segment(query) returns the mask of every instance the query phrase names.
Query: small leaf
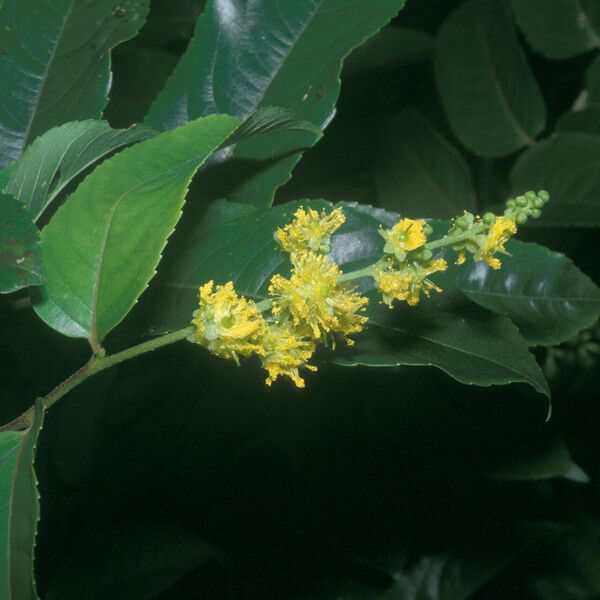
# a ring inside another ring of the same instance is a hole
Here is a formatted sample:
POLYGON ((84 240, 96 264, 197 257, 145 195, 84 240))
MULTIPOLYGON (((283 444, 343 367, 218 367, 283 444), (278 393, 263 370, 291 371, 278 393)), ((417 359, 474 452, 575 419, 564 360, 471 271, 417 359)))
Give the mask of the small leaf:
POLYGON ((535 138, 544 128, 546 120, 546 110, 541 92, 528 66, 523 50, 519 45, 513 25, 501 0, 468 0, 453 12, 440 31, 434 64, 436 82, 444 109, 454 133, 467 148, 482 157, 498 157, 508 155, 533 142, 535 138))
MULTIPOLYGON (((312 0, 304 2, 281 0, 274 5, 267 3, 232 3, 210 0, 197 24, 195 35, 165 88, 150 109, 146 123, 157 130, 170 129, 200 116, 217 113, 226 113, 245 118, 258 108, 273 105, 294 109, 304 119, 324 129, 333 116, 340 87, 339 75, 344 57, 352 50, 389 21, 404 6, 404 0, 379 0, 374 3, 357 0, 312 0)), ((275 190, 288 180, 292 169, 299 160, 299 152, 315 143, 317 137, 312 134, 285 131, 240 143, 231 157, 252 166, 245 181, 229 192, 228 197, 248 204, 267 206, 271 204, 275 190)))
POLYGON ((107 95, 110 84, 110 49, 135 35, 144 22, 149 6, 148 0, 125 0, 117 5, 114 0, 98 0, 83 3, 72 0, 6 0, 0 14, 0 81, 0 143, 4 150, 0 157, 0 167, 18 158, 25 147, 50 128, 72 120, 99 117, 108 99, 107 95))
POLYGON ((24 208, 20 202, 9 196, 0 194, 0 293, 9 293, 28 286, 37 286, 43 284, 42 269, 42 262, 39 231, 31 219, 30 215, 24 208))
POLYGON ((426 217, 449 218, 468 210, 476 211, 476 201, 472 177, 468 166, 460 154, 431 124, 426 118, 416 111, 407 111, 390 123, 383 136, 375 162, 374 174, 378 198, 384 208, 398 212, 407 217, 426 217))
POLYGON ((595 0, 512 0, 512 4, 518 24, 532 48, 546 57, 552 59, 565 59, 591 50, 600 46, 600 4, 595 0))
POLYGON ((87 169, 117 150, 155 135, 153 131, 143 127, 137 127, 127 130, 113 130, 106 122, 89 120, 80 122, 71 122, 52 129, 36 140, 27 150, 22 158, 11 165, 4 188, 5 193, 13 195, 25 205, 36 222, 47 207, 64 191, 67 186, 87 169))
POLYGON ((33 568, 35 538, 39 516, 39 497, 36 477, 33 466, 38 435, 42 427, 44 415, 43 402, 38 399, 32 424, 25 432, 11 431, 0 433, 0 595, 8 600, 38 600, 35 588, 33 568))
POLYGON ((126 524, 122 526, 109 528, 95 533, 92 539, 86 536, 73 540, 73 547, 60 563, 61 567, 51 580, 45 597, 49 600, 62 600, 66 599, 93 600, 104 598, 115 600, 144 600, 155 597, 165 591, 187 573, 218 556, 218 552, 195 534, 172 525, 158 524, 126 524))
POLYGON ((577 226, 582 227, 596 227, 600 225, 600 138, 590 135, 574 133, 565 133, 539 143, 522 154, 517 161, 511 173, 512 193, 519 194, 532 189, 546 189, 550 192, 552 200, 543 210, 541 218, 534 223, 559 227, 577 226))
POLYGON ((502 257, 502 269, 492 270, 483 262, 475 263, 471 262, 461 267, 451 265, 447 272, 440 274, 437 280, 446 291, 459 290, 476 303, 499 314, 508 316, 518 327, 529 345, 554 345, 573 338, 577 333, 594 323, 600 315, 600 289, 564 255, 534 244, 515 241, 508 242, 507 249, 511 256, 502 257))

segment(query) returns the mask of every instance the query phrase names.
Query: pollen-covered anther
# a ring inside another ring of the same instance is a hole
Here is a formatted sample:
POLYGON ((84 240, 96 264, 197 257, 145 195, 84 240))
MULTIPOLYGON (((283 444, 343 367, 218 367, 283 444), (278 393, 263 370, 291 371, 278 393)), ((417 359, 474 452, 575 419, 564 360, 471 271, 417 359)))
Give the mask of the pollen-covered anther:
POLYGON ((501 216, 496 218, 486 235, 478 240, 479 249, 474 254, 475 261, 484 261, 491 266, 491 268, 496 270, 501 267, 501 261, 493 255, 497 253, 508 254, 505 249, 505 244, 517 231, 516 223, 511 219, 501 216))
POLYGON ((331 251, 331 236, 346 220, 341 208, 337 208, 328 213, 323 210, 319 213, 315 209, 299 207, 294 214, 294 220, 283 228, 279 228, 276 232, 276 238, 284 251, 297 254, 309 251, 327 254, 331 251))
POLYGON ((362 315, 369 300, 357 293, 350 283, 338 283, 338 279, 342 274, 338 266, 323 255, 310 252, 291 255, 292 273, 289 280, 277 274, 272 278, 269 290, 272 300, 272 311, 275 316, 282 317, 290 320, 295 330, 301 335, 326 342, 327 334, 339 333, 349 343, 347 336, 361 331, 368 319, 362 315))
POLYGON ((258 341, 266 330, 266 323, 254 302, 239 296, 234 290, 232 282, 214 287, 214 282, 210 281, 199 289, 199 307, 194 313, 193 323, 194 327, 194 341, 205 347, 214 354, 221 357, 232 359, 238 362, 240 356, 247 356, 255 352, 261 353, 261 347, 258 341))

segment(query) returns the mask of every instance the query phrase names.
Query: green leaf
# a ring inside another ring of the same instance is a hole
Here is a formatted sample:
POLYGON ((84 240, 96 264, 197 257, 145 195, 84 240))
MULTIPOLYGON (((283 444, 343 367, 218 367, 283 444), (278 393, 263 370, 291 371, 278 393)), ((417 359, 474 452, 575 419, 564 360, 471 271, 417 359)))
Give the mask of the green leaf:
POLYGON ((375 161, 374 172, 378 200, 383 207, 409 217, 426 217, 449 218, 461 214, 463 210, 476 211, 476 201, 472 177, 468 166, 460 154, 431 124, 426 118, 416 111, 406 111, 389 123, 381 141, 375 161))
POLYGON ((524 53, 517 40, 514 27, 502 0, 468 0, 455 11, 444 24, 439 35, 434 64, 436 82, 444 109, 454 133, 467 148, 480 156, 489 158, 508 155, 533 142, 535 138, 545 127, 546 110, 541 92, 528 66, 524 53))
POLYGON ((42 262, 39 231, 32 221, 29 213, 25 210, 20 202, 9 196, 0 194, 0 293, 9 293, 28 286, 35 286, 43 284, 42 269, 42 262))
POLYGON ((577 133, 600 136, 600 106, 591 106, 583 111, 569 111, 563 114, 556 123, 556 134, 569 133, 577 133))
POLYGON ((400 67, 407 64, 431 58, 435 47, 435 38, 427 33, 393 24, 385 27, 378 33, 353 51, 344 62, 343 73, 344 78, 362 74, 371 71, 400 67))
POLYGON ((61 568, 51 580, 45 597, 49 600, 94 600, 100 598, 119 600, 144 600, 155 597, 165 591, 179 579, 204 563, 218 556, 218 552, 193 533, 172 525, 152 524, 126 524, 99 532, 95 531, 93 537, 83 535, 78 539, 73 540, 73 546, 61 562, 61 568))
POLYGON ((121 152, 95 169, 59 209, 42 232, 46 284, 34 302, 35 311, 49 325, 65 335, 88 338, 94 346, 128 313, 154 274, 167 240, 179 219, 189 183, 194 173, 207 158, 240 124, 240 119, 223 115, 216 115, 195 121, 186 126, 140 143, 121 152))
POLYGON ((154 136, 155 132, 143 127, 137 127, 127 130, 113 130, 106 122, 89 120, 81 122, 71 122, 52 129, 36 140, 26 151, 23 157, 11 165, 3 188, 5 193, 13 195, 27 207, 34 220, 38 220, 47 207, 79 176, 92 166, 112 153, 126 146, 154 136))
POLYGON ((591 50, 600 46, 600 4, 595 0, 512 0, 512 4, 518 24, 532 48, 546 57, 552 59, 562 59, 572 57, 591 50))
POLYGON ((600 105, 600 56, 597 56, 589 65, 585 73, 585 84, 589 94, 589 101, 591 105, 600 105))
POLYGON ((116 4, 114 0, 95 0, 83 3, 73 0, 6 0, 0 15, 0 46, 2 53, 0 60, 0 143, 4 150, 0 158, 0 167, 17 159, 28 144, 50 128, 72 120, 99 117, 106 104, 110 80, 110 49, 119 43, 134 36, 143 24, 149 5, 148 0, 126 0, 116 4))
POLYGON ((584 227, 594 227, 600 225, 600 138, 590 135, 574 133, 565 133, 539 143, 521 155, 514 166, 511 175, 512 192, 518 195, 530 189, 547 189, 551 195, 551 202, 545 207, 541 218, 534 223, 559 227, 577 226, 584 227))
POLYGON ((43 402, 39 399, 36 403, 35 414, 31 426, 24 432, 11 431, 0 433, 0 540, 0 592, 2 597, 8 600, 36 600, 33 566, 35 538, 39 516, 39 496, 37 488, 37 481, 33 466, 38 435, 42 427, 44 415, 43 402))
POLYGON ((133 306, 154 274, 167 240, 179 219, 189 183, 198 169, 215 150, 240 136, 231 137, 239 128, 241 136, 250 136, 279 127, 283 128, 308 126, 284 109, 263 109, 244 122, 235 117, 216 115, 199 119, 183 127, 142 142, 121 152, 95 169, 59 209, 42 232, 46 283, 34 300, 34 307, 39 316, 51 326, 65 335, 88 338, 94 347, 120 322, 133 306))
MULTIPOLYGON (((379 0, 373 3, 356 0, 311 0, 305 3, 294 0, 280 0, 276 3, 237 2, 233 4, 213 0, 208 2, 204 15, 199 19, 194 37, 169 82, 150 110, 146 123, 156 129, 170 129, 200 116, 222 112, 245 118, 258 107, 273 105, 294 109, 305 119, 323 129, 332 118, 340 87, 339 76, 343 59, 347 54, 391 19, 403 6, 405 0, 379 0)), ((291 170, 298 161, 300 151, 314 144, 316 136, 305 133, 279 132, 260 139, 250 140, 238 145, 232 158, 244 162, 249 161, 252 168, 245 181, 227 196, 254 205, 269 206, 275 190, 289 179, 291 170)))
MULTIPOLYGON (((502 257, 502 268, 495 271, 482 262, 476 263, 471 262, 461 267, 450 265, 448 270, 437 278, 439 285, 447 291, 459 290, 476 303, 498 314, 508 316, 518 327, 525 340, 531 345, 554 345, 573 338, 578 332, 594 323, 600 315, 600 290, 590 278, 585 275, 564 255, 534 244, 520 242, 515 240, 507 244, 508 257, 502 257)), ((448 263, 452 262, 452 257, 448 257, 448 263)))
POLYGON ((490 471, 492 478, 515 481, 524 481, 541 480, 561 477, 579 483, 589 483, 589 477, 574 461, 564 441, 556 436, 544 436, 537 439, 528 439, 525 446, 522 439, 516 445, 514 439, 511 440, 512 448, 512 456, 502 453, 502 462, 490 471))
POLYGON ((338 355, 333 361, 343 366, 391 367, 404 365, 419 366, 435 366, 462 383, 485 386, 518 382, 527 383, 539 392, 549 396, 549 390, 541 370, 526 345, 516 326, 507 318, 486 311, 458 296, 452 296, 446 292, 442 295, 433 297, 415 307, 399 306, 391 310, 379 303, 379 294, 372 294, 368 311, 370 325, 366 334, 358 337, 356 344, 349 349, 345 355, 338 355))
MULTIPOLYGON (((424 302, 416 308, 400 307, 391 311, 381 305, 376 297, 371 298, 369 309, 370 326, 368 330, 346 354, 336 355, 335 362, 347 366, 435 365, 462 382, 486 385, 516 381, 529 383, 537 390, 547 394, 547 385, 538 366, 517 329, 507 318, 493 314, 462 298, 445 294, 424 302)), ((161 331, 182 326, 189 322, 196 300, 198 286, 211 279, 221 284, 232 279, 238 292, 264 298, 271 276, 288 268, 288 258, 279 251, 273 238, 275 229, 290 221, 293 213, 299 205, 308 205, 307 201, 290 203, 270 209, 253 210, 248 206, 217 203, 191 243, 187 242, 181 254, 176 251, 175 265, 167 264, 167 275, 161 282, 167 290, 162 297, 163 314, 155 322, 156 329, 161 331)), ((344 204, 347 221, 332 241, 334 260, 347 271, 373 262, 382 255, 383 240, 377 231, 380 224, 391 226, 399 217, 393 213, 356 204, 344 204)), ((310 206, 318 210, 332 206, 322 201, 310 202, 310 206)), ((369 279, 362 290, 368 290, 369 279)))

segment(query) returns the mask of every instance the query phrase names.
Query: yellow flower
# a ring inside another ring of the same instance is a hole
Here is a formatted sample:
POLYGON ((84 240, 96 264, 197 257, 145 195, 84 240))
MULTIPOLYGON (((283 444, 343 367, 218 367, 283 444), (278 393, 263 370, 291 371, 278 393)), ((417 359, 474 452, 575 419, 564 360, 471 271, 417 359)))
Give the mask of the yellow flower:
POLYGON ((426 243, 427 237, 423 230, 426 223, 422 221, 405 218, 399 221, 389 230, 380 230, 380 233, 386 241, 384 248, 384 253, 395 255, 399 262, 403 262, 406 258, 406 253, 421 247, 426 243))
POLYGON ((315 351, 315 342, 297 336, 290 327, 284 324, 276 324, 268 327, 260 342, 262 350, 261 357, 262 365, 269 373, 265 383, 270 386, 280 375, 289 377, 299 389, 306 385, 299 374, 299 368, 305 368, 314 371, 318 368, 306 363, 315 351))
POLYGON ((274 315, 289 318, 298 333, 319 340, 328 333, 340 333, 350 343, 346 336, 361 331, 368 318, 359 314, 365 310, 368 299, 357 294, 349 284, 337 282, 341 272, 337 265, 331 262, 326 256, 309 252, 302 254, 292 254, 291 259, 293 268, 291 277, 287 279, 279 275, 272 276, 269 293, 272 297, 272 311, 274 315))
POLYGON ((407 264, 398 270, 391 269, 384 267, 375 270, 374 277, 377 288, 383 293, 383 302, 391 308, 394 300, 405 301, 412 307, 419 303, 421 291, 428 297, 432 289, 437 292, 443 291, 431 281, 427 277, 433 273, 446 270, 448 265, 444 259, 437 259, 423 265, 417 263, 407 264))
POLYGON ((459 252, 457 259, 455 262, 456 265, 461 265, 465 263, 466 262, 465 251, 463 250, 459 252))
POLYGON ((503 217, 497 217, 491 226, 486 236, 482 238, 479 250, 474 253, 474 259, 478 261, 483 260, 496 270, 501 267, 501 261, 493 256, 497 252, 507 254, 504 245, 517 230, 514 220, 503 217))
POLYGON ((301 206, 294 214, 294 220, 283 228, 277 229, 276 236, 283 250, 290 253, 301 253, 309 251, 327 253, 331 252, 331 236, 346 220, 341 208, 337 208, 328 214, 322 210, 320 215, 315 209, 304 210, 301 206))
POLYGON ((253 301, 238 296, 233 287, 233 283, 229 282, 224 285, 218 285, 213 292, 213 280, 199 288, 199 307, 194 313, 194 317, 192 322, 195 327, 194 337, 196 342, 205 347, 216 355, 225 358, 229 358, 239 362, 239 356, 246 356, 254 352, 262 352, 258 340, 264 333, 266 329, 266 324, 261 314, 253 301))

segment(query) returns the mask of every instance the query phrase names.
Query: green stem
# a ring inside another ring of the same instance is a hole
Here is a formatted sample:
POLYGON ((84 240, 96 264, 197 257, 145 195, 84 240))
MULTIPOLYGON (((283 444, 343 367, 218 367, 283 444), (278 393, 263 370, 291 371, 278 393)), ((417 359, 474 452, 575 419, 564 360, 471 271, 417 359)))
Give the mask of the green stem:
MULTIPOLYGON (((109 356, 94 355, 87 363, 55 388, 43 398, 45 410, 49 408, 56 402, 70 391, 88 378, 103 370, 140 355, 187 338, 193 333, 194 327, 190 326, 150 340, 109 356)), ((0 432, 5 431, 23 429, 31 424, 34 413, 34 406, 12 421, 0 428, 0 432)))
POLYGON ((451 246, 459 242, 470 239, 485 231, 486 226, 482 224, 483 225, 475 225, 474 227, 463 233, 452 236, 445 236, 437 240, 430 242, 425 245, 425 248, 431 250, 447 246, 451 246))

